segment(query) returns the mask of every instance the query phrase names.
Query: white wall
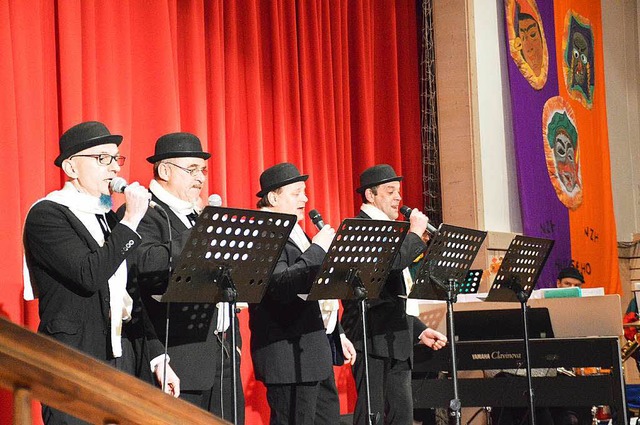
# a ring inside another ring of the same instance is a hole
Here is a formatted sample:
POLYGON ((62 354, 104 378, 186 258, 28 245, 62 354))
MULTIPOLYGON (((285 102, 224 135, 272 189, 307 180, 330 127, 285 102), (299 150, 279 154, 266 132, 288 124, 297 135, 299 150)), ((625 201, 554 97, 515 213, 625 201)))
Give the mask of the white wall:
POLYGON ((631 241, 633 233, 640 233, 640 70, 639 61, 640 47, 638 31, 638 24, 640 20, 640 8, 637 0, 602 0, 603 43, 605 62, 605 78, 607 102, 607 109, 612 176, 612 184, 617 230, 617 240, 622 241, 631 241))
POLYGON ((481 179, 485 230, 492 231, 522 233, 522 227, 516 176, 510 98, 508 87, 507 59, 504 47, 504 2, 500 0, 473 0, 473 16, 475 31, 475 71, 478 102, 478 123, 482 173, 481 179))

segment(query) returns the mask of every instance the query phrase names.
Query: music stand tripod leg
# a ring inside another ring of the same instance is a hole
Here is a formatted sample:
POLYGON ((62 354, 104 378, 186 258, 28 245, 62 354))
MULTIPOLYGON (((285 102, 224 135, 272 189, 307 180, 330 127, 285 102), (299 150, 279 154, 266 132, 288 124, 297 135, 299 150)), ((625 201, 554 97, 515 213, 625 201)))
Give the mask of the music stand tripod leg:
POLYGON ((377 425, 378 421, 378 412, 372 413, 371 405, 369 372, 368 355, 368 340, 366 315, 367 311, 367 291, 362 282, 359 276, 359 270, 355 269, 351 269, 349 274, 346 280, 352 287, 354 293, 360 304, 361 319, 363 330, 363 347, 365 374, 365 389, 368 425, 377 425))
POLYGON ((461 404, 459 396, 459 389, 457 373, 457 360, 455 336, 455 326, 453 314, 453 305, 457 300, 457 282, 449 278, 447 288, 447 309, 448 315, 447 319, 448 325, 448 334, 450 337, 451 363, 452 370, 453 396, 449 404, 449 415, 453 417, 456 425, 461 425, 461 404))
MULTIPOLYGON (((236 307, 237 291, 228 268, 219 268, 219 275, 221 280, 221 284, 224 288, 223 292, 222 301, 229 303, 230 312, 229 313, 231 333, 231 353, 230 357, 232 374, 232 381, 233 419, 233 423, 237 425, 237 413, 238 409, 237 394, 237 382, 236 361, 237 357, 236 346, 236 337, 235 326, 237 318, 236 315, 236 307)), ((225 340, 223 337, 222 343, 224 346, 225 340)), ((221 388, 221 397, 223 393, 221 388)))
POLYGON ((535 404, 534 393, 531 372, 530 349, 528 329, 528 314, 526 294, 521 292, 518 293, 518 299, 520 300, 523 320, 524 341, 525 347, 525 359, 527 375, 528 389, 528 398, 530 414, 530 425, 536 425, 535 404))
POLYGON ((367 308, 366 303, 366 297, 360 300, 361 313, 361 317, 363 328, 363 349, 364 355, 365 377, 365 389, 366 397, 367 413, 368 421, 369 425, 373 424, 377 425, 378 413, 372 413, 371 405, 370 390, 369 368, 368 361, 368 357, 366 315, 367 308))
POLYGON ((230 317, 231 337, 231 359, 233 394, 233 423, 237 424, 238 411, 237 398, 237 379, 236 362, 237 358, 236 345, 236 331, 235 327, 237 319, 235 296, 234 300, 229 302, 230 307, 230 311, 229 313, 230 317))

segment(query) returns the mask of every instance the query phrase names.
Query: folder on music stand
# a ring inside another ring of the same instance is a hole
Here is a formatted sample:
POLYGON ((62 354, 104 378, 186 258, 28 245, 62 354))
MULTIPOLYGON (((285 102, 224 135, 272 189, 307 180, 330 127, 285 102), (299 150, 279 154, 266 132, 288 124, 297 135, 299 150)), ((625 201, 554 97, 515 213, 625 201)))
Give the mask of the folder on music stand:
MULTIPOLYGON (((289 236, 298 218, 294 215, 260 211, 207 206, 201 213, 181 254, 167 289, 160 301, 170 303, 191 303, 181 305, 181 314, 189 314, 189 320, 179 322, 187 329, 177 329, 177 334, 201 329, 201 334, 207 336, 216 302, 230 302, 231 356, 233 387, 237 389, 235 336, 236 302, 259 303, 263 297, 272 273, 289 236)), ((237 424, 237 393, 233 390, 233 419, 237 424)))

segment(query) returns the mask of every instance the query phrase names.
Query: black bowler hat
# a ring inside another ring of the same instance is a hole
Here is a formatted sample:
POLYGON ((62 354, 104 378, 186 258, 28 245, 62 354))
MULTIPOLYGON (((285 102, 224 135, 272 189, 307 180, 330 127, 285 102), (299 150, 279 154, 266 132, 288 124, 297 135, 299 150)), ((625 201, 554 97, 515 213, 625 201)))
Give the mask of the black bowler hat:
POLYGON ((273 190, 299 181, 305 181, 308 179, 308 175, 301 175, 296 166, 290 163, 279 163, 263 171, 260 177, 260 182, 261 190, 255 195, 261 198, 273 190))
POLYGON ((170 158, 193 157, 206 159, 210 158, 211 154, 202 150, 202 146, 198 137, 190 133, 182 132, 177 132, 164 135, 159 138, 156 142, 154 155, 147 158, 148 162, 153 163, 170 158))
POLYGON ((379 164, 366 169, 360 176, 360 186, 355 191, 362 194, 368 188, 389 182, 402 180, 404 176, 398 176, 393 168, 387 164, 379 164))
POLYGON ((95 146, 112 143, 118 145, 122 142, 123 137, 120 135, 112 135, 108 129, 103 123, 95 121, 88 121, 73 126, 63 133, 59 141, 59 147, 60 153, 53 163, 60 168, 64 160, 81 151, 95 146))
POLYGON ((581 272, 577 269, 573 267, 568 267, 561 270, 558 275, 558 280, 562 280, 564 278, 573 278, 578 280, 582 283, 586 282, 585 281, 583 276, 581 272))

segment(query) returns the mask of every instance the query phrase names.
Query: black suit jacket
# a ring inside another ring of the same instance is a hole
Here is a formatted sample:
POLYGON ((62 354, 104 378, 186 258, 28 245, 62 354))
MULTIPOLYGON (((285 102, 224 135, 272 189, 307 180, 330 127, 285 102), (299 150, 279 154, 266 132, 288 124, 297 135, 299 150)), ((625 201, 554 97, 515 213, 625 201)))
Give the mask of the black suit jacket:
MULTIPOLYGON (((106 360, 113 358, 110 343, 109 297, 108 280, 124 260, 130 258, 140 245, 140 237, 128 227, 118 223, 115 213, 109 212, 107 216, 112 232, 101 248, 84 225, 67 207, 47 200, 34 204, 27 216, 23 238, 26 258, 32 281, 39 294, 39 308, 40 322, 38 331, 96 358, 106 360)), ((128 290, 134 302, 131 321, 123 324, 123 335, 130 339, 136 348, 135 375, 151 380, 149 360, 162 353, 163 349, 147 319, 136 288, 128 285, 128 290)))
MULTIPOLYGON (((165 294, 169 279, 169 259, 171 258, 173 268, 178 260, 191 232, 168 205, 153 196, 153 201, 162 207, 169 217, 169 223, 163 214, 156 209, 149 208, 137 229, 142 238, 142 243, 134 255, 129 275, 129 280, 140 287, 143 301, 158 336, 165 342, 166 317, 167 305, 151 297, 165 294), (169 243, 169 225, 173 242, 169 243)), ((215 367, 220 361, 221 352, 220 335, 216 333, 217 309, 214 304, 171 303, 170 310, 168 350, 171 360, 171 366, 180 378, 182 390, 207 390, 215 384, 215 367)), ((238 326, 236 320, 236 342, 241 347, 241 340, 238 326)), ((117 213, 124 214, 122 207, 117 213)))
POLYGON ((257 379, 267 384, 286 384, 321 381, 327 378, 332 370, 332 356, 320 309, 317 301, 304 301, 296 294, 305 294, 309 292, 314 278, 325 255, 325 251, 314 243, 303 253, 290 238, 286 244, 276 266, 265 295, 260 304, 250 304, 251 351, 255 375, 257 379))
MULTIPOLYGON (((398 295, 407 295, 402 270, 412 264, 413 260, 425 250, 426 246, 419 236, 410 231, 406 236, 400 249, 393 262, 391 270, 378 298, 368 301, 368 350, 369 354, 380 357, 386 357, 401 360, 412 359, 413 345, 418 342, 418 336, 426 327, 418 318, 405 314, 406 299, 398 295)), ((347 336, 358 350, 363 351, 363 336, 359 301, 343 301, 343 309, 342 324, 347 336)), ((361 211, 357 218, 371 219, 361 211)))

